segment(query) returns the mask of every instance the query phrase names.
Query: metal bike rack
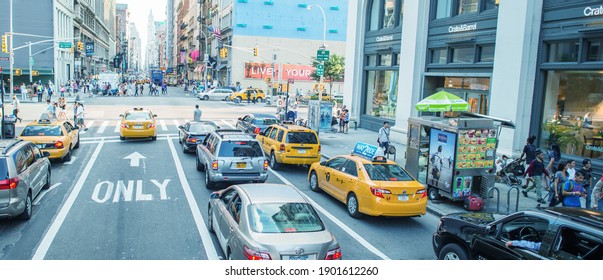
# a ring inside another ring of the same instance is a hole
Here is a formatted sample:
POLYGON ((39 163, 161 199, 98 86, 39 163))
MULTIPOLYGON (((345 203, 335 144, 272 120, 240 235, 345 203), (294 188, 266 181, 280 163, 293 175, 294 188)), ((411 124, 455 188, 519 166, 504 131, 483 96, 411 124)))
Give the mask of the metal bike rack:
POLYGON ((490 195, 494 190, 496 193, 496 213, 500 213, 500 192, 498 187, 494 186, 490 188, 489 188, 487 192, 486 196, 489 200, 490 196, 490 195))
POLYGON ((517 191, 516 202, 515 212, 517 212, 519 203, 520 191, 518 187, 517 186, 513 186, 508 190, 507 197, 507 210, 506 214, 508 215, 510 212, 511 205, 510 204, 511 193, 514 189, 517 191))

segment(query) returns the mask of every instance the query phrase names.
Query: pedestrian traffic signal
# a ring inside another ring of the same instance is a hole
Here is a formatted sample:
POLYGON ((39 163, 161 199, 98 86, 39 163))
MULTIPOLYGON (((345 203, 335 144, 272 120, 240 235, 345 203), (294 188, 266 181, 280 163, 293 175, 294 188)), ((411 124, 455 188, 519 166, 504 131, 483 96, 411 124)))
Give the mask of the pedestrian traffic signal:
POLYGON ((8 40, 8 34, 7 36, 6 34, 2 36, 1 49, 2 52, 5 53, 9 53, 8 50, 7 42, 8 40))
POLYGON ((253 52, 254 50, 254 56, 259 56, 259 51, 258 47, 254 47, 253 52))

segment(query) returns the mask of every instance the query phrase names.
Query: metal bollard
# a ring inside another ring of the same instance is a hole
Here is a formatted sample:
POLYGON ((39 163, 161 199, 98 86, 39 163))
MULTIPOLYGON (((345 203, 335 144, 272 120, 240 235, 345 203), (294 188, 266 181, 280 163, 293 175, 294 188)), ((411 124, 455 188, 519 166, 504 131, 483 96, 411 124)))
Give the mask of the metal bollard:
POLYGON ((496 192, 497 197, 496 208, 496 213, 500 213, 500 193, 499 189, 495 186, 492 186, 488 191, 486 195, 487 199, 489 199, 491 195, 491 193, 496 192))
POLYGON ((354 130, 357 130, 357 123, 358 125, 357 121, 354 121, 354 130))
POLYGON ((514 190, 516 190, 517 194, 516 199, 515 212, 519 211, 518 210, 519 202, 519 197, 520 191, 518 187, 517 186, 513 186, 508 190, 507 197, 507 215, 510 214, 511 202, 511 192, 514 190))

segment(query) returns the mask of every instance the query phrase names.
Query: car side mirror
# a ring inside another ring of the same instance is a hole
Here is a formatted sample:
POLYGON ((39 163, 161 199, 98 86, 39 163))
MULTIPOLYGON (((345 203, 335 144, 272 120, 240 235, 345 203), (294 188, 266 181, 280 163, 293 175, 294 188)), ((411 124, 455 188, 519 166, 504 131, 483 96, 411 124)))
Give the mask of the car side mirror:
POLYGON ((210 194, 210 199, 219 199, 220 197, 219 193, 215 192, 214 192, 210 194))
POLYGON ((50 155, 50 153, 46 151, 43 151, 42 154, 44 157, 49 157, 50 155))
POLYGON ((485 234, 487 235, 491 235, 495 234, 496 230, 496 227, 491 226, 493 225, 489 225, 487 226, 486 226, 485 230, 485 234))
POLYGON ((322 166, 326 166, 326 161, 321 161, 320 164, 322 166))
POLYGON ((219 126, 215 126, 218 128, 216 129, 221 129, 221 127, 219 126))
POLYGON ((120 114, 119 117, 124 117, 124 115, 122 114, 120 114))
POLYGON ((180 129, 184 129, 183 125, 181 125, 177 127, 180 129))
POLYGON ((157 117, 156 113, 155 115, 154 113, 153 117, 157 117))
POLYGON ((242 119, 243 118, 239 117, 238 120, 241 121, 242 119))

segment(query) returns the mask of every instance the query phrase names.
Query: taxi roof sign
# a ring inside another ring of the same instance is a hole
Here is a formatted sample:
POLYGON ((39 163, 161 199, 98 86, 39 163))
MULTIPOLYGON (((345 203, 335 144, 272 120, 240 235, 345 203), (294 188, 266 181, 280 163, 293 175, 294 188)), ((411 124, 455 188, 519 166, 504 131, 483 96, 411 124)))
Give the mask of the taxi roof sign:
POLYGON ((374 161, 383 161, 384 155, 383 157, 383 152, 379 147, 365 143, 361 142, 358 142, 355 147, 352 153, 354 155, 360 156, 369 160, 374 161))

